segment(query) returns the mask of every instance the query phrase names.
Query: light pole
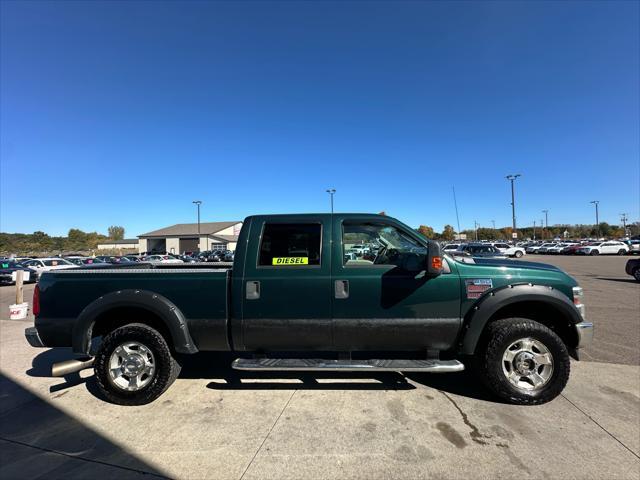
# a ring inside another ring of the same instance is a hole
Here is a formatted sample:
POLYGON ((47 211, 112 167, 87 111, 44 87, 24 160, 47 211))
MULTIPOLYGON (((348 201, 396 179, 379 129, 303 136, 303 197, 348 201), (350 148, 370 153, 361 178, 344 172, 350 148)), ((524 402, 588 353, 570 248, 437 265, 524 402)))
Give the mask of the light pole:
POLYGON ((332 188, 328 189, 326 191, 330 196, 331 214, 333 215, 334 211, 334 195, 336 191, 336 189, 332 188))
POLYGON ((544 226, 543 233, 545 230, 548 231, 548 214, 549 210, 542 210, 542 214, 543 212, 545 215, 545 225, 544 223, 543 228, 544 226))
POLYGON ((626 223, 628 219, 628 215, 625 213, 621 213, 621 220, 623 224, 623 229, 624 235, 626 238, 627 234, 627 230, 626 223))
POLYGON ((478 229, 479 225, 477 221, 474 220, 475 239, 475 241, 478 241, 478 229))
POLYGON ((494 239, 497 239, 495 223, 495 220, 491 220, 493 227, 493 233, 494 239))
POLYGON ((198 239, 198 248, 200 251, 200 206, 202 203, 202 201, 198 200, 194 201, 191 202, 194 204, 196 204, 197 208, 197 221, 198 239))
POLYGON ((504 177, 511 182, 511 195, 512 201, 511 199, 512 213, 512 233, 516 233, 516 225, 515 204, 514 181, 522 174, 511 174, 504 177))
POLYGON ((535 242, 536 238, 536 234, 535 236, 536 230, 536 222, 534 219, 533 224, 533 239, 535 242))
POLYGON ((590 203, 595 205, 596 223, 597 238, 599 239, 600 237, 599 216, 599 212, 598 208, 599 202, 598 200, 593 200, 595 201, 591 201, 590 203))

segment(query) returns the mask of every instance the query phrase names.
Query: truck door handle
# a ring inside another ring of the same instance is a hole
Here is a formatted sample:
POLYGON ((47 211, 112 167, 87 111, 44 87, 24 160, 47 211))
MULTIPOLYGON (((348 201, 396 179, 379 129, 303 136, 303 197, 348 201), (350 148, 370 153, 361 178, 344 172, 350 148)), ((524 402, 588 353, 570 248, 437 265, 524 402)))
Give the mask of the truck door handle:
POLYGON ((349 298, 349 280, 336 280, 334 284, 335 299, 344 299, 349 298))
POLYGON ((246 299, 248 300, 252 300, 259 299, 260 297, 260 282, 258 281, 247 281, 246 286, 246 299))

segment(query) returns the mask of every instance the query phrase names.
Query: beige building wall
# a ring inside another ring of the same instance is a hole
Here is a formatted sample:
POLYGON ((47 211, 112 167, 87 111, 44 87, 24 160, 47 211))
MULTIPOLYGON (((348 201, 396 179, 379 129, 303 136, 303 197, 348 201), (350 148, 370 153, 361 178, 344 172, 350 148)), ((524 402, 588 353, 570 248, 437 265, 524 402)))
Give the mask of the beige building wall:
POLYGON ((229 242, 227 246, 228 250, 235 252, 237 244, 236 242, 229 242))
POLYGON ((147 250, 147 239, 139 239, 138 248, 139 253, 146 252, 147 250))
MULTIPOLYGON (((235 224, 231 226, 215 233, 215 235, 234 235, 234 230, 235 224)), ((235 225, 241 226, 242 225, 242 221, 235 225)), ((239 230, 237 229, 237 227, 235 231, 239 230)))
POLYGON ((166 251, 169 253, 173 253, 177 254, 181 253, 179 247, 180 247, 179 242, 179 238, 166 238, 166 251))

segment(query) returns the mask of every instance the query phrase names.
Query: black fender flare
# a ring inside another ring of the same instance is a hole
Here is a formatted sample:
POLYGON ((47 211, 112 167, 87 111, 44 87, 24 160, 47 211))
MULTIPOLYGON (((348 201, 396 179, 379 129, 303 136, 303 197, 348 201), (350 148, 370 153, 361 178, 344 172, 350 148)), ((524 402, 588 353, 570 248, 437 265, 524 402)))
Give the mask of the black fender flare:
POLYGON ((127 289, 112 292, 100 297, 84 308, 74 323, 72 334, 72 345, 74 353, 89 354, 93 326, 97 318, 102 314, 112 309, 120 307, 134 307, 146 310, 157 316, 166 326, 170 334, 174 349, 180 353, 196 353, 198 350, 189 332, 186 319, 180 310, 169 300, 165 297, 150 291, 133 289, 127 289))
POLYGON ((464 319, 461 342, 461 353, 467 355, 473 355, 481 335, 490 318, 499 310, 509 305, 524 302, 538 302, 547 304, 561 313, 566 320, 572 324, 576 324, 583 321, 579 312, 570 299, 562 292, 548 286, 528 284, 516 284, 502 287, 486 293, 476 302, 464 319))

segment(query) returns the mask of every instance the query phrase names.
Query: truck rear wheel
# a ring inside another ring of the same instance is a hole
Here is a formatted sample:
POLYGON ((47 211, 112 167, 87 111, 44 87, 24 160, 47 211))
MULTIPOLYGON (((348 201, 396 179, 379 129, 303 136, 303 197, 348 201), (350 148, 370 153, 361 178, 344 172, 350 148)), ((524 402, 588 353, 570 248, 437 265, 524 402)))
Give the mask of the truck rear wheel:
POLYGON ((94 369, 98 385, 102 394, 111 402, 122 405, 142 405, 154 401, 172 384, 179 374, 180 366, 173 356, 163 336, 156 330, 144 324, 133 323, 119 328, 105 336, 95 358, 94 369))
POLYGON ((497 396, 511 403, 525 405, 530 405, 546 403, 560 394, 568 382, 570 370, 570 360, 568 351, 562 340, 549 328, 533 320, 522 318, 509 318, 495 321, 487 326, 486 342, 479 352, 478 364, 483 383, 497 396))

